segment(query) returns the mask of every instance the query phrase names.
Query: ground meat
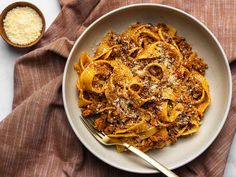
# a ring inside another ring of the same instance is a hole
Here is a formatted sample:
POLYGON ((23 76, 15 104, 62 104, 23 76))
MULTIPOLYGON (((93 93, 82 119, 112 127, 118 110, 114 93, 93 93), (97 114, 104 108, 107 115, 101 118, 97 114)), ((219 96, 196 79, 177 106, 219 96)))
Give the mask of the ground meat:
POLYGON ((97 105, 95 104, 90 104, 89 106, 88 104, 86 108, 83 108, 82 112, 82 116, 84 117, 88 117, 91 116, 97 112, 95 111, 97 107, 97 105))
POLYGON ((82 115, 83 117, 87 117, 91 115, 92 114, 92 110, 88 109, 86 109, 82 111, 82 115))
POLYGON ((163 76, 163 72, 161 68, 158 66, 154 65, 150 67, 149 68, 148 70, 151 75, 159 79, 161 79, 163 76))
POLYGON ((201 74, 204 75, 205 73, 205 71, 208 67, 208 65, 203 61, 204 60, 198 57, 196 57, 187 62, 187 66, 185 66, 189 69, 193 69, 197 71, 201 74))
POLYGON ((94 124, 94 126, 97 130, 102 131, 103 131, 103 130, 106 126, 106 122, 104 118, 102 117, 95 119, 94 124))
POLYGON ((189 57, 192 53, 192 46, 191 48, 190 44, 187 43, 185 38, 178 36, 176 36, 173 38, 179 49, 184 58, 189 58, 189 57))
POLYGON ((201 86, 197 87, 194 87, 192 90, 192 95, 195 100, 196 100, 200 99, 202 95, 202 91, 203 91, 201 86))
POLYGON ((107 126, 104 130, 105 133, 108 134, 113 134, 116 130, 116 128, 112 125, 107 125, 107 126))

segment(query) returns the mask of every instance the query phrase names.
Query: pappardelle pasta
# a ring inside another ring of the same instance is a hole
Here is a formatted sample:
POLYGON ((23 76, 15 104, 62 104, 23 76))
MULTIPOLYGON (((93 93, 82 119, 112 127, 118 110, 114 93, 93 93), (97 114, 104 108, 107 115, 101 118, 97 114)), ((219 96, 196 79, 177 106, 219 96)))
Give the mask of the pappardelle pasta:
MULTIPOLYGON (((210 102, 210 96, 208 83, 204 77, 205 71, 208 67, 202 58, 198 57, 197 53, 193 51, 191 46, 187 43, 185 38, 176 34, 176 29, 170 25, 162 24, 143 24, 137 23, 132 25, 120 34, 111 31, 106 34, 97 47, 94 56, 90 56, 87 52, 82 52, 80 56, 79 61, 74 67, 78 74, 77 86, 79 98, 79 106, 82 110, 82 116, 95 119, 94 126, 97 130, 105 132, 110 137, 117 138, 134 146, 143 151, 147 151, 153 149, 162 148, 177 141, 178 137, 190 135, 198 131, 204 113, 210 102)), ((117 146, 118 151, 125 151, 123 147, 117 146)))

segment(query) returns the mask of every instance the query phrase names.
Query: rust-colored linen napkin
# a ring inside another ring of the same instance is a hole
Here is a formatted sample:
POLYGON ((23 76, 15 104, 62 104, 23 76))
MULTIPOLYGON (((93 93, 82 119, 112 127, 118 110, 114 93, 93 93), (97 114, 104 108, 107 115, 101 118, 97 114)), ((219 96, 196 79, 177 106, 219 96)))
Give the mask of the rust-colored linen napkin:
MULTIPOLYGON (((14 92, 13 111, 0 124, 0 177, 114 177, 163 176, 160 174, 144 175, 125 172, 114 168, 106 164, 94 156, 84 148, 73 132, 68 122, 63 108, 61 83, 64 66, 68 55, 73 43, 83 30, 97 18, 113 9, 129 4, 141 2, 149 2, 167 4, 181 9, 195 16, 207 25, 214 33, 218 37, 226 52, 231 66, 233 77, 233 86, 236 81, 236 65, 234 61, 236 58, 236 51, 234 48, 236 45, 236 2, 233 0, 217 0, 213 1, 195 0, 156 0, 150 1, 128 0, 124 1, 114 0, 60 0, 62 11, 48 30, 40 43, 36 46, 34 50, 23 56, 17 59, 14 74, 14 92)), ((236 101, 234 98, 232 102, 232 107, 226 122, 220 134, 214 142, 201 156, 184 166, 174 171, 179 175, 185 177, 206 177, 210 176, 219 177, 223 176, 226 160, 235 131, 236 123, 236 101)), ((236 89, 234 88, 233 95, 236 95, 236 89)))

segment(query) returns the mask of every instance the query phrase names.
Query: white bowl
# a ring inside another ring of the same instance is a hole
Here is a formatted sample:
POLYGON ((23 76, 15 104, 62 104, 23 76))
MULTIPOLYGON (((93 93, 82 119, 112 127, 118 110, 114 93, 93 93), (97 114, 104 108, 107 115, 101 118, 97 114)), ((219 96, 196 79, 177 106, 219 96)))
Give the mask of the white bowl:
POLYGON ((155 150, 147 153, 172 170, 187 163, 194 159, 207 149, 217 136, 222 128, 227 117, 230 106, 232 94, 232 83, 230 70, 226 56, 220 44, 214 35, 198 20, 185 12, 175 8, 158 4, 135 4, 116 9, 101 17, 88 27, 76 41, 67 61, 64 73, 63 82, 63 97, 66 114, 73 130, 82 143, 96 156, 108 164, 120 169, 131 172, 142 173, 154 173, 158 172, 155 170, 138 157, 130 153, 119 153, 113 148, 106 147, 97 142, 83 125, 79 117, 81 112, 77 104, 78 97, 76 87, 77 75, 73 68, 73 64, 78 62, 79 56, 82 51, 87 51, 91 54, 93 54, 92 50, 101 39, 108 31, 113 30, 117 32, 121 32, 134 22, 151 23, 155 24, 160 23, 170 24, 177 29, 177 33, 186 38, 193 48, 206 62, 210 66, 206 73, 206 77, 209 83, 212 100, 210 106, 205 113, 203 121, 199 131, 193 135, 186 138, 179 139, 175 144, 160 150, 155 150))

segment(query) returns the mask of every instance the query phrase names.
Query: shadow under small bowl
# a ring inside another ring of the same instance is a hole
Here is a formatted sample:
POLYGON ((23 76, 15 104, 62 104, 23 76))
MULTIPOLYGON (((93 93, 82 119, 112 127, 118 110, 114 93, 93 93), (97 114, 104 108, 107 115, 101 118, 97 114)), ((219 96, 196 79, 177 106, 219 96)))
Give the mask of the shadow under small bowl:
POLYGON ((27 48, 32 46, 38 43, 43 36, 45 31, 45 19, 41 11, 34 5, 30 3, 26 2, 15 2, 6 7, 2 12, 0 16, 0 34, 5 41, 10 45, 14 47, 21 48, 27 48), (29 7, 33 9, 38 13, 42 20, 43 25, 40 36, 34 41, 28 44, 24 45, 17 44, 11 41, 7 36, 4 29, 3 23, 4 23, 3 21, 5 18, 8 12, 14 8, 16 8, 17 7, 29 7))

